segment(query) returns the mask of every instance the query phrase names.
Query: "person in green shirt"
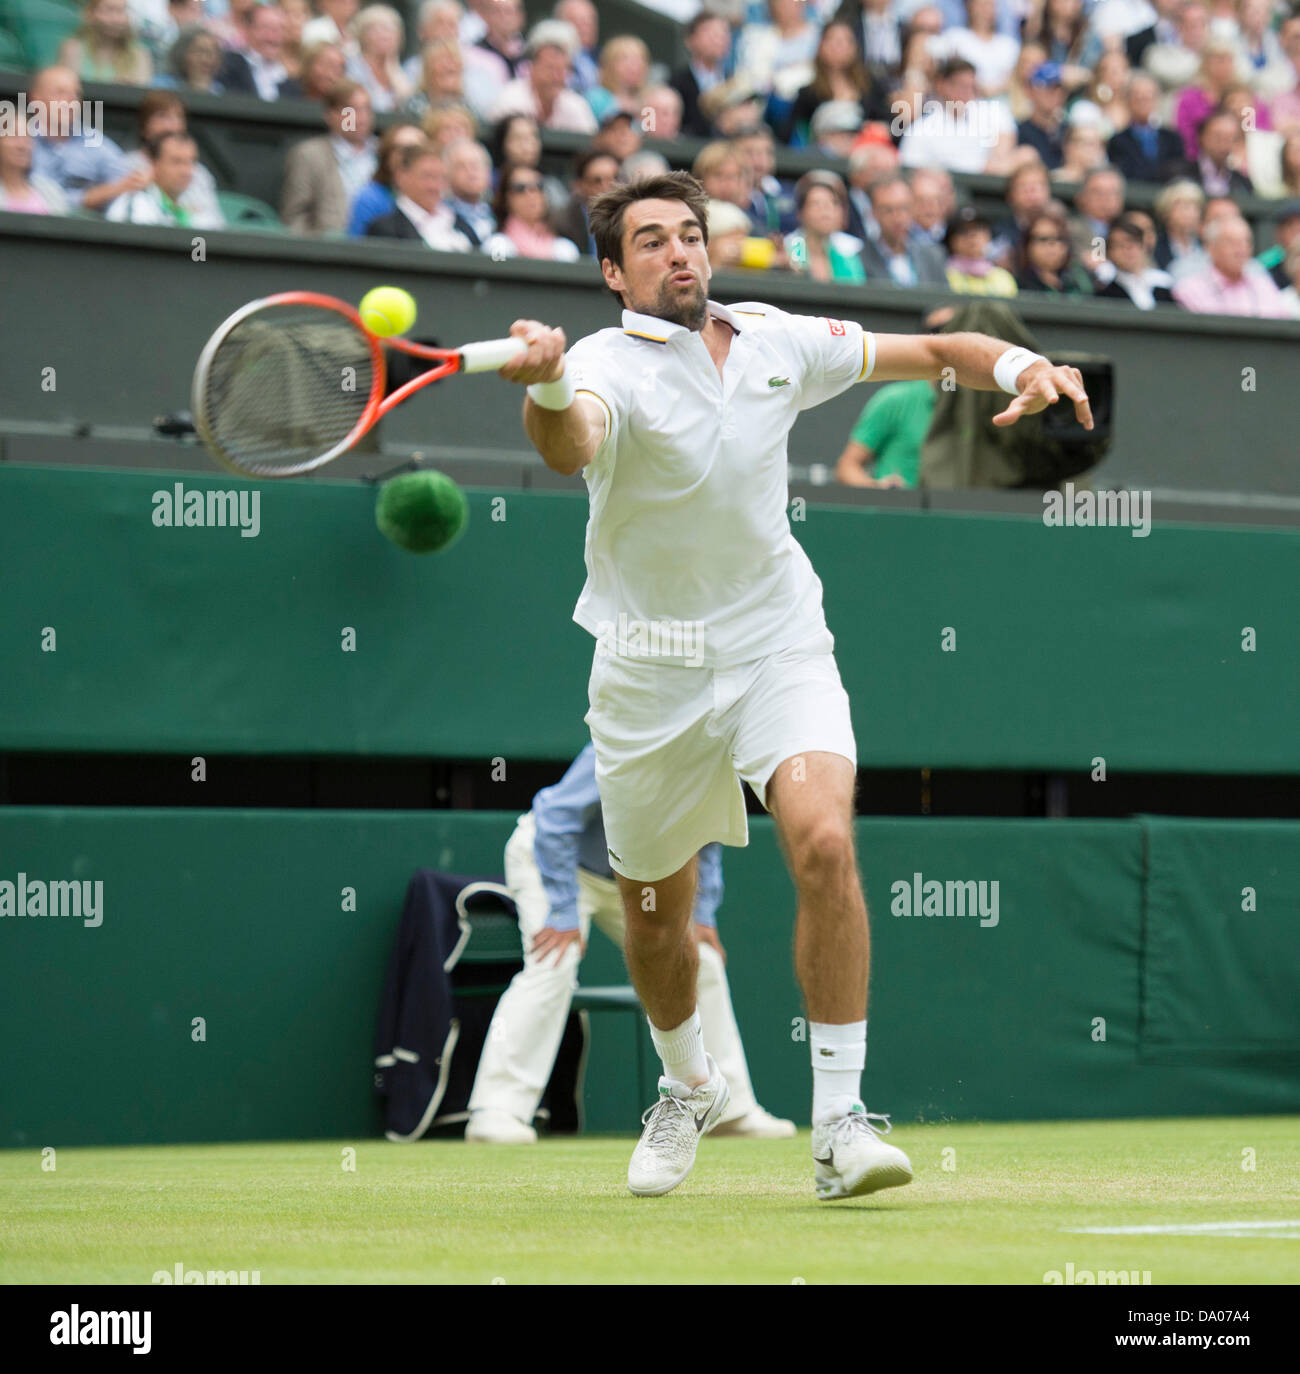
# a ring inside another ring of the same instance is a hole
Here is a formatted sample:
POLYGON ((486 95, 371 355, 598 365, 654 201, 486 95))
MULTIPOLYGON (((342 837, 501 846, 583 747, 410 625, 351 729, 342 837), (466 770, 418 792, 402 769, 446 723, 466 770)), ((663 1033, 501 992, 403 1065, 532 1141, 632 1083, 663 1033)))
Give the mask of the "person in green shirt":
MULTIPOLYGON (((928 381, 909 381, 884 384, 873 394, 864 407, 837 462, 835 476, 840 483, 853 486, 914 488, 918 487, 921 450, 931 423, 935 400, 935 385, 928 381)), ((923 332, 938 332, 955 312, 955 307, 941 307, 927 314, 923 322, 923 332)))
POLYGON ((800 227, 785 238, 785 247, 791 268, 818 281, 841 281, 866 282, 866 270, 861 257, 862 241, 844 232, 848 209, 847 191, 841 178, 829 171, 815 170, 804 175, 796 184, 794 192, 800 227))

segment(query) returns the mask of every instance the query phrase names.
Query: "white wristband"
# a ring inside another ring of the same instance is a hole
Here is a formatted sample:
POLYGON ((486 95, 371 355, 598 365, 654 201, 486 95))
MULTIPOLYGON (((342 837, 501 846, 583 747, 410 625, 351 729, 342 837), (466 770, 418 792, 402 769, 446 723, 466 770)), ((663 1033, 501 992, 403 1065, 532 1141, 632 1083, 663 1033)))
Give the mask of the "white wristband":
POLYGON ((1049 362, 1046 358, 1023 347, 1012 347, 1005 351, 996 361, 993 372, 994 379, 1002 390, 1012 395, 1018 395, 1017 378, 1026 368, 1038 362, 1049 362))
POLYGON ((568 409, 576 395, 576 389, 572 378, 567 371, 558 379, 550 382, 532 384, 527 387, 527 395, 539 406, 546 409, 560 411, 568 409))

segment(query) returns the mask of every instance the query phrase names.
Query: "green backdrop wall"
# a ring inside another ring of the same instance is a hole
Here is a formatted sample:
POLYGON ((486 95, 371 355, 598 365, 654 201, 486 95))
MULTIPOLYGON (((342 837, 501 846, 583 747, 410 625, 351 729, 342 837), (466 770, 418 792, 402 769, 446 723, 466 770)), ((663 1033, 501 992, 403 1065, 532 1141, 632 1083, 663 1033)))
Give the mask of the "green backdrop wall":
MULTIPOLYGON (((102 925, 36 916, 0 919, 0 1145, 28 1146, 371 1135, 380 1128, 370 1086, 373 1031, 385 966, 409 876, 416 865, 496 874, 515 816, 507 813, 335 813, 7 808, 0 811, 0 880, 102 880, 102 925), (342 888, 356 888, 357 910, 342 911, 342 888), (206 1041, 192 1040, 191 1018, 205 1018, 206 1041)), ((1294 995, 1300 907, 1300 826, 1134 820, 1126 822, 862 821, 856 831, 873 917, 874 957, 866 1093, 869 1106, 900 1121, 1295 1111, 1300 1108, 1300 1007, 1294 995), (997 883, 997 917, 897 915, 898 883, 909 889, 927 880, 997 883)), ((737 1013, 759 1099, 770 1109, 807 1122, 811 1080, 791 957, 793 894, 767 820, 756 821, 747 850, 727 850, 720 925, 737 1013)), ((587 1128, 633 1132, 644 1103, 636 1099, 631 1016, 595 1015, 587 1077, 587 1128)), ((619 954, 595 936, 581 976, 589 985, 625 980, 619 954)))
MULTIPOLYGON (((374 525, 374 488, 353 483, 249 483, 185 475, 184 491, 239 491, 258 498, 258 530, 155 526, 156 496, 171 497, 177 477, 0 465, 0 749, 387 755, 548 760, 573 756, 585 741, 586 690, 593 640, 570 620, 583 580, 584 492, 472 492, 468 532, 445 554, 414 558, 384 541, 374 525), (344 651, 344 630, 355 631, 355 651, 344 651)), ((1099 757, 1109 770, 1280 774, 1300 771, 1296 683, 1300 678, 1295 590, 1300 584, 1300 539, 1295 532, 1158 525, 1143 539, 1128 529, 1052 528, 1033 518, 808 506, 791 523, 821 577, 864 767, 1040 768, 1090 772, 1099 757)))

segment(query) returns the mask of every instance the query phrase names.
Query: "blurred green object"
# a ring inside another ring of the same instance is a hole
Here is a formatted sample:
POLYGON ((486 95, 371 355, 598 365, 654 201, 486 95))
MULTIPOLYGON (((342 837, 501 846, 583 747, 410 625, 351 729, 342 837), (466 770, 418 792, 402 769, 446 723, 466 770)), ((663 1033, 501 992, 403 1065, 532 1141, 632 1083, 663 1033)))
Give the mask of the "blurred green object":
POLYGON ((0 67, 19 69, 25 66, 25 55, 23 46, 18 37, 7 29, 0 29, 0 67))
POLYGON ((446 548, 462 534, 468 522, 469 508, 465 493, 452 479, 437 471, 418 471, 400 475, 381 485, 376 506, 376 522, 382 534, 401 548, 414 553, 436 552, 446 548))
POLYGON ((22 55, 18 65, 37 69, 52 64, 64 39, 74 33, 81 24, 80 7, 52 0, 0 0, 0 27, 8 31, 21 45, 22 55))
POLYGON ((271 206, 255 197, 234 191, 218 190, 217 195, 218 203, 228 228, 235 229, 279 233, 286 232, 275 210, 271 206))

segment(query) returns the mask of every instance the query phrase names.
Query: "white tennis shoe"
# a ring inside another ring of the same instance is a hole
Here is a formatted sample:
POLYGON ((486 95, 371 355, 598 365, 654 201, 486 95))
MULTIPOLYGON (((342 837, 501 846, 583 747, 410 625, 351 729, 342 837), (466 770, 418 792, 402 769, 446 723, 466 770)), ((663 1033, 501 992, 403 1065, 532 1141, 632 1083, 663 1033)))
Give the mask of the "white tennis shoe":
POLYGON ((659 1099, 642 1117, 644 1129, 628 1167, 628 1187, 632 1193, 641 1196, 657 1196, 669 1192, 685 1179, 693 1167, 699 1138, 715 1125, 728 1103, 730 1091, 712 1056, 705 1054, 710 1076, 706 1083, 693 1089, 665 1077, 659 1079, 659 1099))
POLYGON ((853 1109, 844 1115, 812 1128, 812 1147, 817 1197, 824 1201, 867 1194, 881 1189, 908 1184, 913 1177, 910 1161, 900 1149, 886 1143, 871 1121, 884 1122, 886 1135, 892 1129, 888 1116, 867 1112, 861 1103, 855 1103, 853 1109))
POLYGON ((719 1123, 713 1130, 715 1137, 729 1137, 759 1139, 784 1139, 796 1137, 797 1129, 794 1121, 776 1117, 759 1106, 742 1115, 719 1123))

